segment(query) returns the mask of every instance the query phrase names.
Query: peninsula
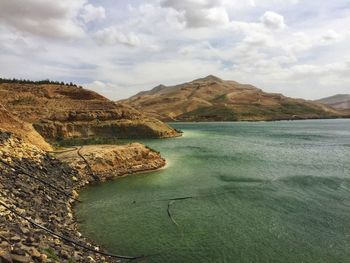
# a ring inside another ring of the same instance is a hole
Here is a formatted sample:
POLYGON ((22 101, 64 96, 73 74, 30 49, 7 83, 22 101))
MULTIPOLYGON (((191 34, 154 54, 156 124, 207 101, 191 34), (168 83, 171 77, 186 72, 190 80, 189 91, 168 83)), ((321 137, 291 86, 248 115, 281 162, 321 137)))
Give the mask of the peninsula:
POLYGON ((131 259, 140 255, 110 255, 78 233, 77 223, 73 215, 72 208, 74 202, 79 202, 78 190, 87 184, 100 182, 117 177, 138 172, 154 170, 163 167, 166 163, 159 153, 139 143, 123 145, 99 145, 74 147, 54 151, 54 146, 65 139, 128 138, 165 138, 181 135, 166 124, 153 118, 147 117, 131 107, 115 103, 94 92, 72 84, 64 84, 47 81, 39 82, 2 80, 0 88, 0 223, 2 227, 0 231, 0 262, 118 262, 122 258, 131 259))

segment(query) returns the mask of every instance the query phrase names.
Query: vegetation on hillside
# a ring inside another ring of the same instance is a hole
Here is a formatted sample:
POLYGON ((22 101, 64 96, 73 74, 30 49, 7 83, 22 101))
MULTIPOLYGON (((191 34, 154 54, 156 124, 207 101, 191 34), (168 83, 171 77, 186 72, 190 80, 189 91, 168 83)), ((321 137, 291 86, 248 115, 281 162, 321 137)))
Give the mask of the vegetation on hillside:
POLYGON ((78 86, 78 85, 71 82, 69 83, 54 81, 47 79, 37 81, 22 79, 18 79, 14 78, 10 79, 6 78, 1 78, 0 76, 0 84, 4 83, 8 83, 25 84, 36 84, 40 85, 47 84, 59 85, 72 86, 82 88, 82 86, 78 86))

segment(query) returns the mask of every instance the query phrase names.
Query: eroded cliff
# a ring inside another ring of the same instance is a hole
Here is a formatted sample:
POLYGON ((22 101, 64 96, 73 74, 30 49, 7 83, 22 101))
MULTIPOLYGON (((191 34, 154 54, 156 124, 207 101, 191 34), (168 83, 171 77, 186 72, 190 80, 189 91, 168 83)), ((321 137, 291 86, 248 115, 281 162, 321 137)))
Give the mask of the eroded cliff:
POLYGON ((147 117, 131 107, 115 103, 100 95, 95 92, 74 86, 61 85, 57 84, 32 84, 4 83, 0 85, 0 101, 7 109, 10 112, 18 118, 27 122, 32 123, 34 128, 47 140, 52 141, 68 138, 104 137, 123 138, 163 138, 177 136, 179 135, 176 131, 166 124, 154 118, 147 117))

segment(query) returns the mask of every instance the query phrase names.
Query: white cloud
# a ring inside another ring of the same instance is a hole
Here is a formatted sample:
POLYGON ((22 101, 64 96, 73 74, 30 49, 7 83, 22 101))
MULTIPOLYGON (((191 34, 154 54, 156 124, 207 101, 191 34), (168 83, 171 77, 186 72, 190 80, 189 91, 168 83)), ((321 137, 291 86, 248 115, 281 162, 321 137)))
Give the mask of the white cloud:
POLYGON ((84 30, 81 24, 76 19, 79 11, 83 6, 86 0, 77 0, 73 1, 67 0, 54 1, 36 0, 27 0, 24 2, 20 0, 16 0, 6 1, 0 1, 0 22, 13 28, 21 32, 39 36, 54 38, 74 38, 84 36, 84 30))
POLYGON ((181 14, 182 18, 185 23, 187 27, 199 28, 200 27, 223 26, 227 25, 230 21, 228 14, 225 8, 220 0, 184 0, 180 1, 176 0, 164 0, 161 4, 163 7, 175 9, 181 14))
POLYGON ((86 23, 88 23, 97 20, 101 20, 106 18, 105 11, 105 9, 101 6, 96 7, 90 4, 86 4, 83 9, 82 14, 80 15, 86 23))
POLYGON ((106 88, 107 86, 104 82, 96 80, 91 83, 86 85, 89 85, 89 87, 93 88, 97 89, 96 88, 100 89, 102 88, 106 88))
POLYGON ((90 83, 83 83, 82 85, 83 87, 93 91, 97 92, 102 95, 109 98, 113 98, 115 94, 114 94, 117 88, 122 88, 114 84, 113 84, 97 80, 94 81, 90 83))
POLYGON ((121 32, 121 31, 114 27, 110 27, 99 31, 95 34, 95 38, 98 44, 101 45, 110 45, 121 44, 129 46, 139 46, 141 43, 140 39, 136 34, 132 32, 128 33, 121 32))
POLYGON ((286 27, 284 20, 284 17, 281 15, 271 11, 266 11, 262 17, 261 18, 261 22, 268 28, 274 30, 280 30, 286 27))
POLYGON ((350 84, 350 75, 349 68, 350 54, 349 50, 350 32, 344 25, 350 24, 350 10, 344 9, 347 0, 321 1, 322 5, 314 1, 276 0, 243 1, 237 0, 188 0, 122 1, 62 0, 58 1, 36 0, 0 0, 0 71, 3 76, 40 79, 47 78, 80 83, 89 83, 89 87, 109 97, 117 98, 126 97, 161 83, 174 84, 210 74, 215 74, 224 78, 253 84, 269 91, 285 93, 286 95, 313 98, 337 92, 347 92, 350 84), (103 3, 102 8, 96 3, 103 3))
POLYGON ((332 30, 329 30, 323 34, 322 37, 323 41, 328 42, 337 41, 340 37, 338 33, 336 31, 332 30))
POLYGON ((308 78, 314 76, 318 77, 321 81, 324 77, 336 76, 341 77, 346 77, 347 74, 350 74, 350 60, 349 62, 337 63, 332 63, 324 65, 320 65, 304 64, 294 66, 290 68, 290 78, 308 78))
POLYGON ((24 2, 20 0, 14 0, 8 1, 2 0, 0 3, 0 22, 5 26, 7 26, 21 33, 48 38, 55 38, 70 39, 79 38, 85 35, 85 24, 92 21, 105 18, 105 11, 103 7, 97 5, 97 7, 87 3, 88 0, 63 0, 57 1, 35 0, 27 0, 24 2))

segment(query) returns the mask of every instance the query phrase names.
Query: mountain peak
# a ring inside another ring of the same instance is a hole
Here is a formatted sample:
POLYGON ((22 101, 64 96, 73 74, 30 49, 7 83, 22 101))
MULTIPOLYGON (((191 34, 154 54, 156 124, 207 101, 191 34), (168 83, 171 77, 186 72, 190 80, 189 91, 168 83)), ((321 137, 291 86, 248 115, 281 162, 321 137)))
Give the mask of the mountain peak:
POLYGON ((163 89, 167 87, 166 86, 162 84, 161 84, 157 86, 152 89, 152 91, 156 91, 155 92, 163 89))
POLYGON ((223 80, 218 77, 213 75, 209 75, 203 78, 198 79, 196 80, 207 81, 220 81, 220 82, 223 80))

